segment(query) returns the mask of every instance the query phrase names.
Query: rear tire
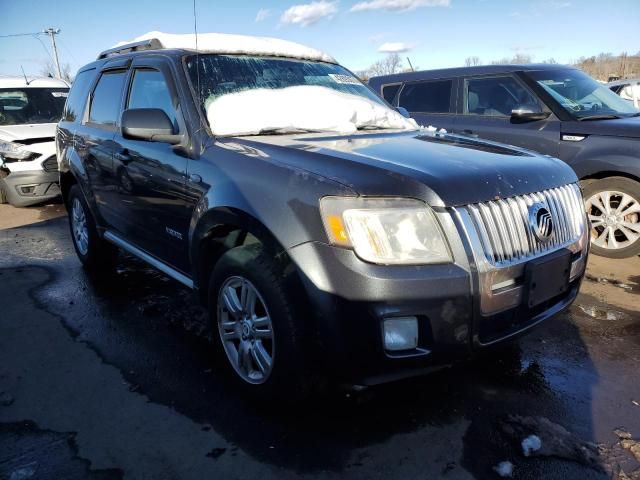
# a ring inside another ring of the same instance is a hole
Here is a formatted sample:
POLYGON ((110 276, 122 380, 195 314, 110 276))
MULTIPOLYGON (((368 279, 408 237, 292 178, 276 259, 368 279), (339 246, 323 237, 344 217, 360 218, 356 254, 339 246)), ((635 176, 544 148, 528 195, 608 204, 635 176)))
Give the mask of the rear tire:
POLYGON ((640 254, 640 183, 624 177, 609 177, 603 179, 590 181, 583 184, 583 191, 587 212, 591 225, 591 252, 596 255, 612 258, 628 258, 640 254))
POLYGON ((4 204, 8 203, 8 199, 5 190, 5 183, 3 179, 8 176, 6 172, 0 170, 0 204, 4 204))
POLYGON ((261 243, 233 248, 224 253, 215 266, 211 276, 209 290, 209 304, 213 341, 221 359, 237 385, 250 395, 262 398, 289 401, 303 397, 307 394, 308 374, 304 366, 302 342, 304 324, 294 312, 293 302, 282 271, 272 256, 265 252, 261 243))
POLYGON ((94 219, 89 209, 83 194, 77 185, 73 185, 70 190, 68 195, 69 223, 73 244, 78 257, 86 269, 92 271, 109 269, 115 265, 117 256, 117 248, 100 237, 98 233, 94 219))

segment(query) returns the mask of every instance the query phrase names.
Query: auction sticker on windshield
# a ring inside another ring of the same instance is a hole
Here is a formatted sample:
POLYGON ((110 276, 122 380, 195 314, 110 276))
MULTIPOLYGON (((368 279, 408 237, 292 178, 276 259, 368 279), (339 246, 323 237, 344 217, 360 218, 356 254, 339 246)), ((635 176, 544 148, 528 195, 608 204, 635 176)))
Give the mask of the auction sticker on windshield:
POLYGON ((362 85, 357 79, 348 75, 338 74, 328 74, 328 76, 332 78, 335 82, 341 84, 358 85, 362 85))

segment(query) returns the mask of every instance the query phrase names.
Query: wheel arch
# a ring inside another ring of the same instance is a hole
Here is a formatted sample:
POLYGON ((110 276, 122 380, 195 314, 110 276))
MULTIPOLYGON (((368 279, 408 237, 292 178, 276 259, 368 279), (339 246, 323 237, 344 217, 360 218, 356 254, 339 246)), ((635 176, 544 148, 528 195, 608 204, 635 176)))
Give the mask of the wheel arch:
POLYGON ((234 207, 219 207, 210 210, 200 217, 196 226, 190 235, 190 258, 194 283, 202 303, 207 306, 208 300, 207 295, 209 278, 216 263, 223 254, 230 249, 238 246, 258 242, 281 264, 284 274, 292 274, 290 267, 294 265, 285 248, 265 225, 252 215, 234 207))

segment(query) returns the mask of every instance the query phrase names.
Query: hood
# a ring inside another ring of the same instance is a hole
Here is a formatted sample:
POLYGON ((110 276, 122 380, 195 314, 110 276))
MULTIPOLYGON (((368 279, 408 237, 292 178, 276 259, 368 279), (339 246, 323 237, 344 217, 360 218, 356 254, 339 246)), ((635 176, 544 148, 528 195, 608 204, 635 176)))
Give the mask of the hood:
POLYGON ((51 139, 55 136, 56 123, 45 123, 43 124, 6 125, 0 125, 0 140, 9 141, 14 141, 19 143, 26 140, 38 139, 42 138, 51 139))
POLYGON ((577 178, 571 168, 559 160, 492 142, 482 141, 459 136, 418 131, 407 133, 362 133, 346 136, 303 135, 299 136, 257 136, 232 139, 260 152, 260 156, 267 156, 342 183, 361 195, 412 196, 423 199, 433 206, 456 206, 534 192, 575 182, 577 178))
POLYGON ((640 138, 640 117, 629 117, 631 118, 610 119, 602 120, 582 121, 562 122, 562 133, 568 134, 592 135, 637 138, 640 138))

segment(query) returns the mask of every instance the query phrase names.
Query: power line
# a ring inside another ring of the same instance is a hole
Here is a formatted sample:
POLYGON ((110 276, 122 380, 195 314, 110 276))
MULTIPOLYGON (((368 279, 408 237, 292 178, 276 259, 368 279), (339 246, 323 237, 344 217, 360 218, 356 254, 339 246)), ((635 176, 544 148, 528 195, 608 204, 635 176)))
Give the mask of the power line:
POLYGON ((43 32, 35 32, 33 33, 20 33, 16 34, 0 35, 0 38, 21 37, 19 36, 33 36, 42 35, 45 33, 43 32))

